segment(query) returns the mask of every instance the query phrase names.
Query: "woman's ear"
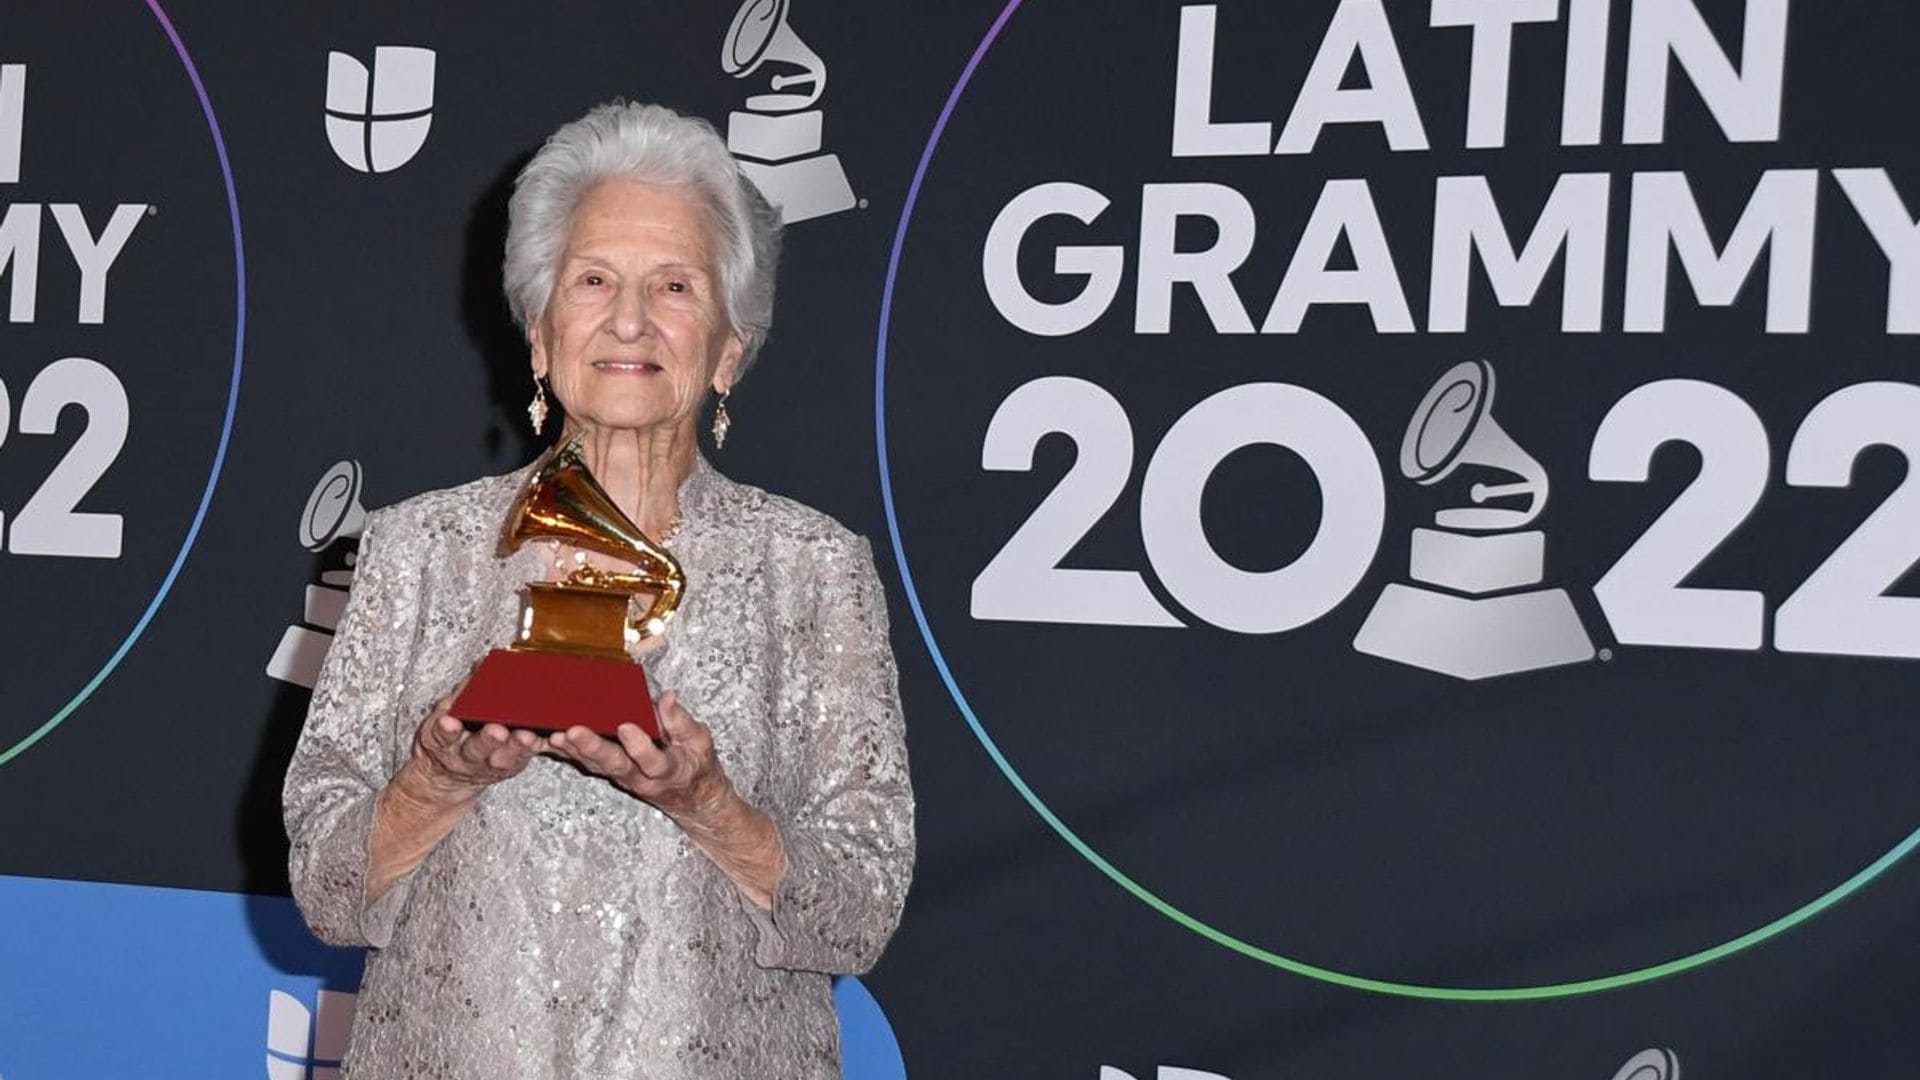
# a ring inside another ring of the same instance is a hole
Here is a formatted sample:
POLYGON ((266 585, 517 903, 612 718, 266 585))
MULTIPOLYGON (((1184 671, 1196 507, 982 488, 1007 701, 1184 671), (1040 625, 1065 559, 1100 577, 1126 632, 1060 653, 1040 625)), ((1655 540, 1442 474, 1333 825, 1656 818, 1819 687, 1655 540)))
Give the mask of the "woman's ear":
POLYGON ((549 362, 541 326, 536 322, 529 327, 527 336, 531 369, 536 380, 544 379, 549 371, 549 362))
POLYGON ((711 386, 715 393, 723 394, 728 393, 737 380, 741 363, 745 350, 744 344, 738 335, 730 334, 722 352, 720 362, 716 368, 711 386))

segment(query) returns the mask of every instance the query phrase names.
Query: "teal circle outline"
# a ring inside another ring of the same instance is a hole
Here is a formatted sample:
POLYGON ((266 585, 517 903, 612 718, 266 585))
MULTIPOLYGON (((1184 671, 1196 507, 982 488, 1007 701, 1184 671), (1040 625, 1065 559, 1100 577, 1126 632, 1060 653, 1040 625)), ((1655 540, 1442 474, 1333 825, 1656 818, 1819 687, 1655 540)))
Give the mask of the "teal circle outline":
POLYGON ((1682 973, 1767 941, 1812 919, 1867 885, 1920 845, 1920 828, 1861 870, 1813 900, 1753 930, 1716 945, 1657 964, 1588 979, 1526 986, 1477 988, 1408 983, 1364 976, 1307 963, 1248 943, 1185 913, 1129 877, 1086 843, 1032 790, 986 731, 955 679, 937 642, 915 586, 897 516, 888 451, 885 402, 887 353, 895 287, 906 237, 928 169, 950 117, 980 63, 1023 0, 1008 0, 956 80, 922 151, 898 219, 883 290, 875 355, 874 410, 879 479, 892 549, 914 619, 938 673, 967 724, 1004 777, 1044 822, 1095 868, 1153 910, 1186 929, 1243 956, 1318 981, 1388 996, 1468 1002, 1509 1002, 1571 997, 1635 985, 1682 973))

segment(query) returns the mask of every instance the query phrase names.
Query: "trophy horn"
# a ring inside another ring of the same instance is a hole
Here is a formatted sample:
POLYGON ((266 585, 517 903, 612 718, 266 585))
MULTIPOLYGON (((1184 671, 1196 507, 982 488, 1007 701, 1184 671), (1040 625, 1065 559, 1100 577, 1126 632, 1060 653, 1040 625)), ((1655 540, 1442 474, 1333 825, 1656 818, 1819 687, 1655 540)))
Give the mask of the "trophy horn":
POLYGON ((651 592, 654 598, 640 625, 642 634, 658 634, 679 605, 685 586, 685 572, 672 554, 645 534, 616 504, 591 473, 580 452, 578 437, 550 451, 530 478, 508 518, 499 550, 503 556, 534 540, 555 540, 635 565, 635 573, 609 572, 583 566, 567 579, 570 585, 612 591, 651 592))

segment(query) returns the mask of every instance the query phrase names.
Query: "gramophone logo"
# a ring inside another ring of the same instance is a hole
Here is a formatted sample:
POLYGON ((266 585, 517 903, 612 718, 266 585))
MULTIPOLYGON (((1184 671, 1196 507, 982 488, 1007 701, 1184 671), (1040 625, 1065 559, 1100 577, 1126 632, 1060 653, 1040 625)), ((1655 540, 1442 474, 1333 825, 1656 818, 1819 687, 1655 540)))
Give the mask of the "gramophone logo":
POLYGON ((269 997, 266 1064, 267 1080, 332 1080, 339 1076, 339 1065, 347 1047, 357 994, 319 990, 315 1008, 310 1008, 291 994, 273 989, 269 997))
POLYGON ((823 112, 815 107, 826 87, 826 66, 819 56, 800 39, 789 23, 789 0, 745 0, 733 20, 721 50, 721 69, 736 78, 745 80, 774 68, 766 85, 771 92, 746 97, 744 110, 729 113, 728 146, 744 172, 789 223, 840 212, 857 205, 845 172, 836 154, 822 153, 823 112))
POLYGON ((1438 484, 1468 464, 1517 476, 1508 483, 1473 482, 1466 492, 1473 506, 1442 509, 1435 514, 1436 528, 1416 528, 1412 536, 1409 574, 1416 585, 1388 584, 1353 642, 1358 651, 1464 679, 1476 679, 1580 662, 1592 658, 1595 650, 1565 590, 1537 588, 1545 574, 1545 533, 1527 527, 1545 507, 1549 482, 1541 464, 1513 441, 1493 418, 1494 372, 1487 362, 1475 360, 1453 366, 1428 392, 1415 413, 1401 446, 1400 467, 1404 477, 1424 486, 1438 484), (1501 499, 1524 499, 1523 508, 1481 505, 1501 499))
POLYGON ((1681 1068, 1678 1058, 1670 1049, 1650 1048, 1635 1055, 1621 1066, 1612 1080, 1681 1080, 1681 1068))
MULTIPOLYGON (((336 566, 321 572, 320 583, 306 586, 303 623, 287 627, 265 670, 270 677, 311 689, 317 681, 319 670, 344 611, 358 550, 343 550, 336 566)), ((363 472, 356 461, 346 460, 329 467, 311 493, 299 524, 300 544, 314 553, 325 552, 339 541, 357 541, 366 515, 360 500, 363 472)))
POLYGON ((423 146, 431 127, 436 57, 435 51, 417 46, 376 46, 371 71, 355 57, 336 50, 328 54, 325 128, 335 155, 351 168, 364 173, 385 173, 399 168, 412 159, 423 146))
MULTIPOLYGON (((1648 1049, 1634 1055, 1617 1070, 1612 1080, 1681 1080, 1679 1061, 1672 1051, 1664 1049, 1648 1049)), ((1217 1073, 1175 1066, 1161 1065, 1153 1075, 1153 1080, 1230 1080, 1225 1076, 1217 1073)), ((1135 1075, 1114 1067, 1102 1065, 1098 1080, 1135 1080, 1135 1075)))

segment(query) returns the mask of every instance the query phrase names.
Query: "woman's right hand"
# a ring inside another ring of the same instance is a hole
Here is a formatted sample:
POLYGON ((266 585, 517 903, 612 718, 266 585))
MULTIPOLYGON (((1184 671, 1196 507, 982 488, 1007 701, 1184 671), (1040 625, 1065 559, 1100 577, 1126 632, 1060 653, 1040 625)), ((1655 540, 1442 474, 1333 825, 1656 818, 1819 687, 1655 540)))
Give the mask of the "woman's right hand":
POLYGON ((450 714, 450 706, 464 687, 464 683, 436 704, 417 731, 408 761, 394 780, 411 800, 445 809, 472 801, 486 787, 519 774, 533 758, 547 749, 545 738, 527 730, 511 730, 497 723, 488 723, 476 731, 468 731, 462 721, 450 714))
POLYGON ((438 702, 419 727, 408 759, 375 801, 366 892, 369 901, 378 899, 397 881, 411 873, 467 814, 478 795, 490 785, 519 774, 532 758, 546 749, 546 739, 526 730, 514 730, 491 723, 472 733, 449 710, 463 685, 438 702))

